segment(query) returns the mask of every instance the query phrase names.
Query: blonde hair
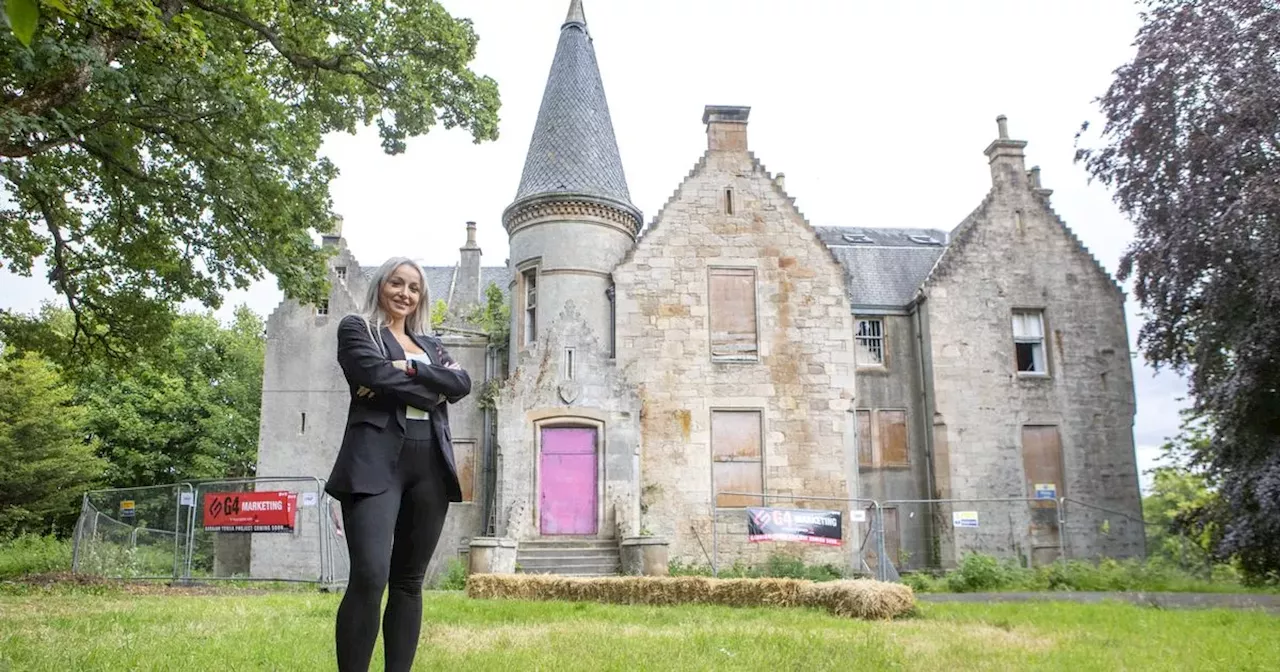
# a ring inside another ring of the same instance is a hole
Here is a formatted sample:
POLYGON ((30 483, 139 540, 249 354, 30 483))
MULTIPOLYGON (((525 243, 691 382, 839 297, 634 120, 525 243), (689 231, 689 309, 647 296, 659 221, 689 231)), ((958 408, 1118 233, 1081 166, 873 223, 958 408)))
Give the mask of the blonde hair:
POLYGON ((374 329, 381 330, 389 321, 380 303, 381 289, 392 273, 401 266, 408 265, 417 272, 421 280, 421 298, 414 311, 407 316, 405 322, 405 329, 408 334, 427 335, 430 323, 430 294, 423 269, 417 262, 406 257, 392 257, 382 264, 374 273, 368 285, 361 315, 364 319, 371 338, 382 351, 382 339, 374 336, 374 329))

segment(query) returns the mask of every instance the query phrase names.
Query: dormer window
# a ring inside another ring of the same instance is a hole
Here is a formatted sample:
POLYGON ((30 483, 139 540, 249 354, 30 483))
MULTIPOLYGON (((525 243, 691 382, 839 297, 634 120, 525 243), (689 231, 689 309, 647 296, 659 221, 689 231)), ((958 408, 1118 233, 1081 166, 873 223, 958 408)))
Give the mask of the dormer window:
POLYGON ((941 245, 942 242, 933 237, 928 235, 911 235, 907 237, 913 242, 922 245, 941 245))
POLYGON ((874 241, 867 235, 860 233, 847 233, 842 235, 843 240, 850 243, 859 244, 873 244, 874 241))

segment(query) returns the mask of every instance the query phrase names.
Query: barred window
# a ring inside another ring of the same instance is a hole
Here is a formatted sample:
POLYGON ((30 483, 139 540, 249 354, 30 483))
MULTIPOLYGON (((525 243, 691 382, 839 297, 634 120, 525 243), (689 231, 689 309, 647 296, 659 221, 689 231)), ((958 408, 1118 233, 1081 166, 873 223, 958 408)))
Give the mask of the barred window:
POLYGON ((860 319, 857 323, 856 342, 856 363, 861 366, 884 366, 885 360, 884 325, 881 319, 860 319))

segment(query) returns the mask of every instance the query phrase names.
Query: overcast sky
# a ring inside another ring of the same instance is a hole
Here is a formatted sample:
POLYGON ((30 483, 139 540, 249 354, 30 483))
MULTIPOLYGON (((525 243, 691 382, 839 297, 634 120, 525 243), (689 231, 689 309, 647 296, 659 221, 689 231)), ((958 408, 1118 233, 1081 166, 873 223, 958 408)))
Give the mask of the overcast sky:
MULTIPOLYGON (((983 150, 996 135, 995 116, 1008 115, 1011 137, 1028 141, 1027 166, 1040 165, 1054 208, 1112 274, 1133 232, 1102 186, 1089 184, 1083 168, 1073 163, 1074 137, 1082 122, 1100 119, 1094 99, 1106 91, 1112 71, 1128 59, 1138 23, 1137 6, 1122 0, 899 0, 895 2, 795 0, 585 0, 585 13, 598 57, 633 202, 649 222, 705 149, 702 107, 709 104, 750 105, 749 144, 770 171, 786 173, 787 190, 813 225, 905 226, 951 229, 980 202, 991 184, 983 150)), ((382 153, 374 130, 331 137, 322 150, 342 171, 331 190, 349 245, 365 266, 407 250, 428 265, 452 265, 464 238, 464 221, 475 220, 486 266, 505 263, 507 246, 500 215, 514 196, 568 0, 442 0, 449 12, 473 20, 481 41, 474 69, 497 80, 502 98, 500 140, 475 146, 465 132, 438 130, 408 143, 408 152, 391 158, 382 153)), ((1164 439, 1176 433, 1186 386, 1169 372, 1157 377, 1141 359, 1135 360, 1138 409, 1135 431, 1141 469, 1150 468, 1164 439)), ((42 277, 23 280, 0 271, 0 307, 28 311, 52 296, 42 277)), ((220 316, 244 302, 265 316, 281 298, 272 280, 231 294, 220 316)), ((1131 299, 1129 329, 1135 347, 1141 316, 1131 299)))

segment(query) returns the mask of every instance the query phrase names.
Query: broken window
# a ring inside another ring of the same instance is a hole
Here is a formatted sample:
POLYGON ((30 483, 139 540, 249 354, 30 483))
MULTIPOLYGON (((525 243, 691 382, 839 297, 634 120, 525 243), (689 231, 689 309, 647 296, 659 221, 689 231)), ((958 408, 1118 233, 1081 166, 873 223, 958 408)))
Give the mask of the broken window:
POLYGON ((755 271, 750 269, 709 269, 711 355, 714 361, 755 361, 758 357, 758 352, 755 271))
MULTIPOLYGON (((711 411, 711 434, 713 467, 712 484, 714 492, 763 493, 762 430, 762 417, 759 411, 711 411)), ((742 507, 763 505, 762 498, 743 495, 716 495, 716 507, 742 507)))
POLYGON ((1024 374, 1037 374, 1044 375, 1048 373, 1046 360, 1042 311, 1014 311, 1013 316, 1013 330, 1016 354, 1017 372, 1024 374))
POLYGON ((860 366, 884 366, 885 360, 884 325, 881 319, 859 319, 857 323, 857 328, 855 340, 856 348, 856 363, 860 366))
POLYGON ((325 316, 329 315, 329 301, 325 299, 316 304, 316 316, 325 316))
POLYGON ((342 282, 345 282, 347 278, 347 266, 339 266, 334 268, 337 279, 342 282))

